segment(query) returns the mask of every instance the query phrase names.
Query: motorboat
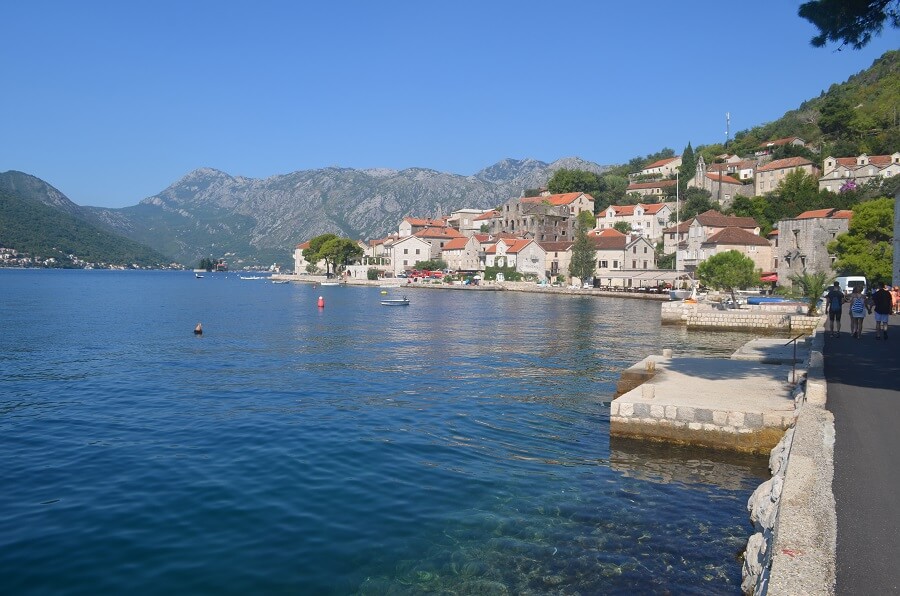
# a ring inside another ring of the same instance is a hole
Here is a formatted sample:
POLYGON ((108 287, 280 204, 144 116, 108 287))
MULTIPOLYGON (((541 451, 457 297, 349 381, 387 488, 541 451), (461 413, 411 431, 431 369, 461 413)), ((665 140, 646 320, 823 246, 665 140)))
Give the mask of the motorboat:
POLYGON ((381 300, 381 305, 390 306, 407 306, 411 303, 407 297, 402 298, 384 299, 381 300))

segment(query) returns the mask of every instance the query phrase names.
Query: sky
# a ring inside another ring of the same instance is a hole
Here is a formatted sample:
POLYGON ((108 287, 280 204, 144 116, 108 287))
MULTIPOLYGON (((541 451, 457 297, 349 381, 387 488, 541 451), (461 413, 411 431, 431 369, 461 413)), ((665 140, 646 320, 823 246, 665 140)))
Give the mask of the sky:
POLYGON ((0 41, 0 171, 19 170, 46 180, 79 205, 125 207, 158 193, 197 167, 212 167, 233 175, 260 178, 329 166, 402 169, 416 166, 468 176, 505 158, 553 160, 574 155, 601 164, 616 164, 669 147, 680 153, 689 141, 694 146, 725 141, 725 112, 731 113, 731 134, 772 120, 872 64, 883 52, 900 47, 900 31, 888 28, 863 50, 810 47, 815 28, 797 15, 798 0, 760 0, 753 3, 567 0, 282 1, 192 0, 140 2, 31 0, 5 3, 0 41))

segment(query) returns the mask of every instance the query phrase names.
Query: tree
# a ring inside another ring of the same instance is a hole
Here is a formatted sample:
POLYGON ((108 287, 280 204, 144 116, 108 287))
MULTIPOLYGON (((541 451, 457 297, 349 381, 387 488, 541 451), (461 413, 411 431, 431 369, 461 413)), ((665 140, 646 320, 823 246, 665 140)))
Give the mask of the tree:
MULTIPOLYGON (((310 263, 317 263, 324 258, 320 253, 322 246, 327 242, 338 237, 334 234, 330 233, 326 233, 315 237, 309 241, 309 247, 303 250, 302 254, 305 260, 310 263)), ((326 274, 330 273, 329 263, 326 259, 326 274)))
POLYGON ((334 272, 337 273, 353 259, 362 255, 364 250, 353 240, 346 238, 341 238, 335 237, 325 242, 321 247, 318 254, 319 259, 325 260, 327 266, 330 262, 334 272))
POLYGON ((596 219, 594 214, 590 211, 583 211, 578 214, 576 224, 578 226, 584 227, 587 230, 593 229, 596 225, 596 219))
POLYGON ((684 192, 681 205, 678 214, 682 221, 686 221, 699 214, 716 208, 717 204, 712 200, 710 192, 704 189, 693 187, 688 189, 684 192))
POLYGON ((893 27, 900 27, 900 0, 811 0, 801 5, 798 12, 799 16, 809 21, 818 28, 820 34, 813 37, 810 43, 815 47, 823 47, 828 42, 840 42, 842 46, 848 44, 855 49, 860 49, 868 44, 873 36, 881 33, 885 23, 893 27))
POLYGON ((440 259, 434 259, 436 260, 417 261, 414 265, 415 269, 432 271, 439 270, 443 270, 448 268, 448 264, 444 260, 440 259))
POLYGON ((735 290, 749 287, 759 283, 759 274, 752 259, 735 250, 730 250, 715 255, 702 262, 697 269, 697 273, 702 283, 716 289, 723 289, 730 292, 732 301, 736 303, 735 290))
POLYGON ((557 194, 575 192, 581 192, 593 195, 601 190, 601 181, 599 175, 589 171, 573 169, 573 170, 562 168, 554 173, 548 182, 548 188, 552 193, 557 194))
POLYGON ((802 272, 804 273, 794 275, 790 278, 794 286, 799 288, 801 296, 808 304, 808 309, 807 314, 810 316, 817 316, 818 312, 818 305, 819 301, 833 280, 832 276, 826 272, 802 272))
POLYGON ((871 280, 892 280, 892 275, 894 198, 881 198, 856 205, 853 209, 853 215, 850 221, 849 231, 828 244, 827 251, 838 256, 833 267, 842 274, 864 275, 871 280))
POLYGON ((574 277, 583 281, 588 278, 592 277, 595 269, 596 250, 594 244, 587 234, 587 228, 579 224, 576 228, 575 239, 572 249, 572 255, 569 269, 569 273, 574 277))
POLYGON ((601 176, 601 188, 597 194, 592 194, 595 200, 595 213, 598 213, 606 209, 609 205, 616 204, 625 196, 629 182, 627 176, 607 173, 601 176))
POLYGON ((682 155, 682 163, 679 169, 679 191, 684 194, 687 189, 687 183, 695 176, 696 172, 697 162, 696 157, 690 142, 689 142, 682 155))
POLYGON ((613 224, 613 229, 614 229, 624 234, 630 233, 632 231, 631 224, 627 222, 623 221, 618 221, 613 224))

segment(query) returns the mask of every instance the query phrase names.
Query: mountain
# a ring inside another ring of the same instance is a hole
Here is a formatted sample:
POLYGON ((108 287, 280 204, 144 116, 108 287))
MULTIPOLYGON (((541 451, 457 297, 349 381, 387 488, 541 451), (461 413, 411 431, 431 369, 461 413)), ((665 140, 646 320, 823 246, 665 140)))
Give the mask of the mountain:
POLYGON ((168 255, 182 263, 193 264, 204 256, 225 257, 236 266, 289 261, 292 246, 321 233, 332 232, 351 238, 377 238, 395 231, 401 219, 407 216, 429 217, 466 207, 489 209, 527 189, 545 186, 553 172, 561 168, 579 168, 601 173, 606 167, 576 158, 565 158, 550 164, 536 160, 504 160, 469 177, 420 168, 402 170, 331 168, 302 171, 260 179, 233 176, 214 169, 204 168, 193 171, 158 194, 143 200, 136 206, 119 209, 83 208, 86 218, 168 255))
POLYGON ((83 209, 71 201, 55 188, 35 177, 20 172, 11 171, 0 174, 0 247, 15 249, 18 253, 42 261, 52 259, 55 266, 68 267, 79 267, 89 263, 95 266, 130 266, 159 267, 171 262, 165 256, 122 236, 85 221, 83 209))

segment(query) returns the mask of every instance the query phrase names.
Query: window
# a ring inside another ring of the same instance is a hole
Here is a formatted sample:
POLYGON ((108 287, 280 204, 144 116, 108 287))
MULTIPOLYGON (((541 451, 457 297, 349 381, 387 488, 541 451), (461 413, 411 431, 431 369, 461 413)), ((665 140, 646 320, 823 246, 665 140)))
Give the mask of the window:
POLYGON ((608 261, 606 260, 601 260, 598 265, 599 265, 600 268, 608 268, 608 261))
POLYGON ((648 250, 649 249, 645 246, 643 249, 643 253, 646 254, 647 254, 648 250))
POLYGON ((643 262, 643 269, 648 269, 648 262, 649 261, 645 260, 643 262))
POLYGON ((408 261, 407 260, 403 260, 403 265, 406 266, 408 265, 408 261))
POLYGON ((617 260, 613 260, 613 269, 618 269, 619 267, 619 261, 617 260))
POLYGON ((633 254, 637 254, 637 247, 635 247, 637 246, 633 247, 633 254))
POLYGON ((636 269, 637 267, 637 262, 636 260, 632 260, 632 269, 636 269))
POLYGON ((408 249, 406 248, 404 248, 403 254, 408 254, 408 249))
POLYGON ((416 248, 418 249, 415 249, 415 254, 418 255, 420 254, 420 249, 416 248))

